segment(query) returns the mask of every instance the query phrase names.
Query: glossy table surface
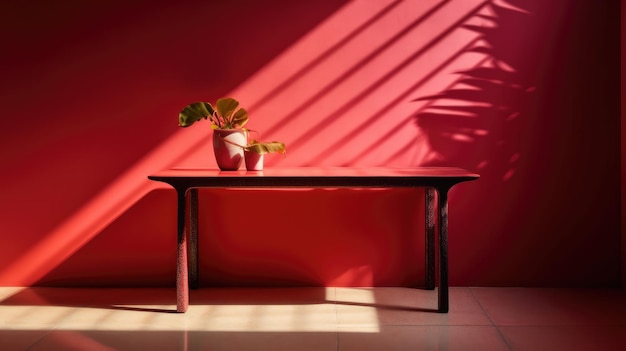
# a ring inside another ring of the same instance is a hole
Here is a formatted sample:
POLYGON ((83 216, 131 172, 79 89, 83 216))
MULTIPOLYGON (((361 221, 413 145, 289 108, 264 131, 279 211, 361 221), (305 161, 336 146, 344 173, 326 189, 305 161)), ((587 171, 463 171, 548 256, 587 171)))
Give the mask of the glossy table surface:
POLYGON ((364 168, 330 167, 299 167, 297 168, 271 168, 261 171, 222 171, 215 169, 170 169, 161 171, 148 177, 153 180, 166 182, 176 187, 214 186, 219 187, 228 186, 235 187, 264 186, 277 186, 318 187, 327 186, 372 187, 381 186, 385 187, 440 186, 451 186, 460 182, 477 179, 479 175, 460 168, 452 167, 383 168, 372 167, 364 168))

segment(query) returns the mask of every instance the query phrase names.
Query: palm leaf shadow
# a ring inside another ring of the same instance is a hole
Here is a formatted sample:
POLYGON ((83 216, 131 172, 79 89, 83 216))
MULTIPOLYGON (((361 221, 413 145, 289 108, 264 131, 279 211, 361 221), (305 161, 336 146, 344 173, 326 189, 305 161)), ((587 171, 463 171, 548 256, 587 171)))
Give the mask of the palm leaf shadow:
POLYGON ((515 163, 519 158, 518 141, 519 136, 516 131, 524 116, 524 108, 529 100, 533 98, 535 88, 531 76, 525 72, 533 57, 518 55, 517 51, 510 48, 515 42, 515 35, 526 35, 522 29, 531 14, 521 9, 505 8, 492 3, 488 5, 493 15, 476 14, 481 20, 491 22, 490 26, 465 24, 462 28, 479 33, 479 38, 476 45, 467 49, 467 53, 479 53, 485 56, 481 63, 467 69, 455 72, 459 76, 454 83, 438 93, 413 99, 425 103, 415 115, 415 120, 421 132, 425 134, 435 157, 428 158, 423 164, 428 166, 445 165, 455 165, 484 172, 487 167, 505 181, 514 173, 515 163))

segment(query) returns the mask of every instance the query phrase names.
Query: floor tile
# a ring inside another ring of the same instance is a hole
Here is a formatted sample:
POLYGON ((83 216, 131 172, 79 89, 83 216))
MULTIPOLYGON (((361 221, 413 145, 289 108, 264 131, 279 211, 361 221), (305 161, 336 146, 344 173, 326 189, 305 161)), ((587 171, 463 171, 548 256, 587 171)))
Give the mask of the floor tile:
POLYGON ((0 330, 0 350, 5 351, 20 351, 28 349, 32 345, 36 343, 47 335, 51 331, 47 330, 0 330))
MULTIPOLYGON (((267 288, 261 289, 229 288, 203 289, 192 292, 193 303, 185 315, 188 330, 234 332, 238 331, 263 332, 336 332, 336 309, 329 297, 334 295, 334 288, 267 288)), ((170 318, 165 315, 161 318, 170 318)))
POLYGON ((478 350, 482 351, 509 350, 509 347, 496 328, 492 326, 386 326, 378 333, 368 333, 340 332, 338 336, 340 351, 376 351, 380 350, 389 351, 396 350, 400 351, 411 350, 462 350, 467 351, 478 350))
POLYGON ((472 292, 496 325, 574 325, 597 324, 626 324, 626 291, 618 289, 544 289, 522 288, 471 288, 472 292))
POLYGON ((582 326, 561 325, 557 326, 507 326, 499 327, 505 338, 515 350, 524 351, 556 351, 560 350, 575 351, 601 350, 604 351, 617 351, 626 350, 626 327, 622 326, 582 326))
POLYGON ((0 305, 0 328, 7 330, 47 330, 52 329, 61 321, 76 311, 69 307, 45 306, 4 306, 0 305))
POLYGON ((192 309, 188 310, 185 320, 187 330, 200 331, 245 332, 336 332, 336 308, 330 304, 321 305, 238 305, 222 306, 218 305, 192 309))
POLYGON ((74 308, 74 312, 59 320, 56 325, 56 329, 64 330, 107 331, 158 330, 169 330, 176 331, 185 329, 185 315, 171 312, 159 312, 133 309, 93 308, 74 308))
POLYGON ((267 305, 282 305, 297 304, 301 305, 327 303, 334 294, 335 288, 315 287, 308 287, 304 288, 204 288, 190 291, 190 305, 231 305, 235 304, 242 305, 248 304, 267 305))
POLYGON ((228 350, 247 351, 245 350, 258 351, 296 350, 299 351, 337 351, 337 332, 291 332, 287 333, 275 332, 239 332, 235 333, 229 332, 193 332, 189 334, 188 351, 196 351, 208 350, 215 351, 228 350))
POLYGON ((437 301, 437 291, 405 288, 336 288, 337 317, 339 325, 343 327, 349 326, 362 327, 388 325, 493 325, 468 288, 450 288, 450 313, 436 313, 437 301))
POLYGON ((137 330, 138 331, 96 331, 82 330, 78 331, 62 330, 51 332, 29 349, 29 351, 84 350, 94 351, 127 350, 175 351, 179 350, 184 351, 188 349, 186 345, 187 341, 187 337, 186 332, 149 332, 137 330))

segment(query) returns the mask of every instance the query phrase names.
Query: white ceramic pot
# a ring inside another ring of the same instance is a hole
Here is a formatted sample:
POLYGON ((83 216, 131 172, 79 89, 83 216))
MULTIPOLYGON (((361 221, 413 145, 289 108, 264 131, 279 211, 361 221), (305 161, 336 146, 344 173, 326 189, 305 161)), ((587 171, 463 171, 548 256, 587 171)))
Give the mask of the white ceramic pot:
POLYGON ((246 135, 244 131, 236 129, 217 129, 213 131, 213 147, 216 161, 220 170, 229 171, 238 170, 244 158, 244 151, 242 147, 246 145, 247 141, 246 135))
POLYGON ((264 155, 251 151, 244 151, 245 160, 246 168, 249 171, 259 171, 263 170, 263 167, 264 155))

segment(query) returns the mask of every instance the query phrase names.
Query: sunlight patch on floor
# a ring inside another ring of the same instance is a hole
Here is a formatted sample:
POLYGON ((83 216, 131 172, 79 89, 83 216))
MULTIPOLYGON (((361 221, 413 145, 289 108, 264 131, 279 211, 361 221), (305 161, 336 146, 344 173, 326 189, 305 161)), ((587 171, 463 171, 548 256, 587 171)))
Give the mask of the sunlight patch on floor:
MULTIPOLYGON (((358 329, 338 324, 337 303, 374 303, 372 291, 355 289, 357 300, 351 302, 345 293, 340 302, 336 299, 335 288, 293 289, 291 300, 267 301, 270 291, 256 294, 251 290, 244 300, 238 295, 235 299, 228 295, 242 290, 211 291, 210 299, 215 299, 215 303, 204 301, 190 305, 186 314, 175 313, 176 304, 150 304, 150 294, 161 294, 163 289, 155 290, 145 289, 147 304, 137 304, 134 299, 131 304, 105 304, 98 302, 97 289, 89 290, 87 294, 93 294, 93 303, 72 300, 71 294, 75 294, 76 289, 53 288, 57 297, 67 291, 68 298, 64 301, 45 298, 42 293, 31 293, 42 288, 0 288, 0 329, 9 330, 41 330, 102 331, 199 331, 222 332, 338 332, 379 332, 376 309, 363 307, 359 319, 369 327, 366 329, 361 323, 358 329), (311 299, 311 291, 321 291, 319 298, 311 299)), ((284 290, 275 290, 279 294, 285 294, 284 290)), ((101 294, 108 293, 104 289, 101 294)))

